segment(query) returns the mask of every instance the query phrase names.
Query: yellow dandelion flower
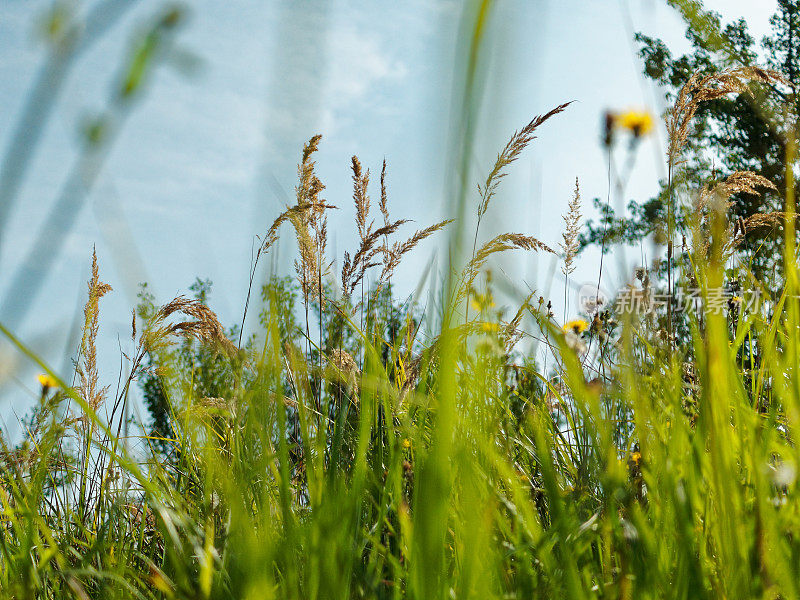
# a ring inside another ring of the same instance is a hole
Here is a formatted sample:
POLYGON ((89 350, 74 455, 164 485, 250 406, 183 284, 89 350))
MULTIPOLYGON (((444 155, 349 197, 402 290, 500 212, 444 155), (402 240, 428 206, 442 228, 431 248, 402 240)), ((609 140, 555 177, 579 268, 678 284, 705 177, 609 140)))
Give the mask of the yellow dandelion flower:
POLYGON ((634 464, 638 465, 641 459, 641 453, 637 451, 631 454, 631 460, 634 464))
POLYGON ((404 439, 402 443, 403 448, 406 449, 410 449, 412 445, 411 441, 408 439, 404 439))
POLYGON ((581 319, 576 319, 566 322, 562 328, 565 333, 571 331, 576 334, 580 334, 587 330, 589 326, 585 320, 581 319))
POLYGON ((741 297, 737 296, 733 296, 730 301, 732 302, 730 303, 742 303, 743 301, 743 299, 741 297))
POLYGON ((496 333, 499 331, 499 327, 497 323, 483 322, 481 326, 482 331, 486 333, 496 333))
POLYGON ((636 138, 649 133, 654 130, 654 121, 650 113, 643 111, 628 111, 614 116, 614 122, 617 127, 631 131, 636 138))
POLYGON ((57 380, 51 376, 47 374, 41 374, 36 378, 42 387, 43 391, 46 391, 50 388, 54 388, 59 387, 57 380))

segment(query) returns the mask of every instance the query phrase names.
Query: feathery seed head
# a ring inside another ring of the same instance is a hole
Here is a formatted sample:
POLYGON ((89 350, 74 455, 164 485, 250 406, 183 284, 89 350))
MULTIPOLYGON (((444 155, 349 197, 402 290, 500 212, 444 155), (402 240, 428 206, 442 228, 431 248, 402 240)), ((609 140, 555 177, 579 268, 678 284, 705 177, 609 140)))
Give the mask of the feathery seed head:
POLYGON ((576 177, 573 199, 570 201, 567 214, 563 218, 566 226, 566 230, 562 235, 563 241, 560 245, 564 255, 564 264, 562 267, 562 273, 569 276, 574 270, 574 259, 578 252, 578 235, 580 230, 581 210, 580 191, 578 178, 576 177))

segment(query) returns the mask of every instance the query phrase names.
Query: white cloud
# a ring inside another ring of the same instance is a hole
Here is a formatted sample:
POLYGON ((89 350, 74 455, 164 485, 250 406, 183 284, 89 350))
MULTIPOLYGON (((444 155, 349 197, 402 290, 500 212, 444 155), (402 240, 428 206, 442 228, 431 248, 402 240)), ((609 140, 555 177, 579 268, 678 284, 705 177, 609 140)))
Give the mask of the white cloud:
POLYGON ((330 16, 326 11, 310 12, 306 8, 283 14, 286 30, 278 37, 282 43, 276 44, 266 122, 268 127, 269 159, 281 158, 284 147, 295 147, 318 130, 329 136, 341 128, 343 121, 356 117, 365 105, 374 106, 379 95, 383 103, 391 94, 386 89, 403 83, 408 74, 408 68, 394 52, 387 36, 374 29, 366 30, 345 10, 330 16))
POLYGON ((390 56, 387 51, 374 36, 360 32, 351 27, 336 32, 330 43, 330 52, 332 56, 328 77, 329 81, 327 94, 334 104, 343 107, 365 99, 370 91, 381 83, 401 81, 407 73, 407 68, 400 60, 390 56))

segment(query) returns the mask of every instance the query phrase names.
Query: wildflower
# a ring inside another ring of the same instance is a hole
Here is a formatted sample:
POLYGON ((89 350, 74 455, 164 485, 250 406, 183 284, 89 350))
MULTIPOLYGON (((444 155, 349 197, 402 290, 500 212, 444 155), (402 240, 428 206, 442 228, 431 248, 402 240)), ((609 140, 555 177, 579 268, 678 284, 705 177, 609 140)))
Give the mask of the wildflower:
POLYGON ((499 331, 499 327, 497 323, 483 322, 481 325, 481 330, 485 333, 489 334, 493 333, 497 333, 499 331))
POLYGON ((402 443, 403 448, 406 449, 410 449, 412 444, 410 440, 408 439, 404 439, 402 443))
POLYGON ((641 459, 641 453, 638 451, 636 451, 631 454, 631 462, 636 465, 639 465, 639 463, 641 459))
POLYGON ((773 470, 773 474, 772 478, 775 485, 781 487, 786 487, 792 485, 796 479, 796 471, 794 463, 784 462, 775 467, 769 466, 773 470))
POLYGON ((470 307, 477 312, 481 312, 485 309, 489 308, 490 309, 495 307, 496 305, 490 292, 486 294, 480 294, 474 291, 470 300, 470 307))
POLYGON ((631 131, 636 138, 649 133, 654 129, 654 122, 652 117, 647 111, 628 111, 614 116, 614 123, 617 127, 631 131))
POLYGON ((53 377, 47 374, 39 374, 37 379, 40 384, 42 388, 43 393, 47 392, 49 388, 54 388, 59 387, 57 380, 53 377))
POLYGON ((576 353, 581 354, 585 353, 587 351, 587 347, 583 340, 576 332, 572 330, 568 330, 565 334, 565 342, 567 347, 575 351, 576 353))
POLYGON ((582 333, 588 329, 589 325, 585 320, 581 319, 574 319, 564 324, 563 328, 562 328, 564 332, 572 332, 577 335, 582 333))

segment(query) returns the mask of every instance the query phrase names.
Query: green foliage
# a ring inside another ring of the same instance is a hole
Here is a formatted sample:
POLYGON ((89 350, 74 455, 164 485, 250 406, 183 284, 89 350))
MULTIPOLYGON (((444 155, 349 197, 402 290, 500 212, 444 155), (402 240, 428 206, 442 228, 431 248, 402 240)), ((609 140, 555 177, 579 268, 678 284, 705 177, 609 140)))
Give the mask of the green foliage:
POLYGON ((601 214, 597 224, 592 220, 588 221, 585 228, 587 230, 579 235, 579 244, 581 251, 589 246, 597 246, 602 248, 604 253, 609 253, 618 245, 633 245, 650 236, 663 240, 665 235, 663 225, 666 219, 664 202, 662 198, 654 198, 642 204, 632 201, 627 206, 627 217, 617 217, 613 208, 603 201, 596 198, 593 202, 595 209, 601 214))
MULTIPOLYGON (((799 106, 792 93, 800 82, 800 27, 800 5, 792 0, 781 0, 771 21, 772 33, 757 44, 743 19, 721 26, 721 16, 705 12, 702 20, 688 21, 687 36, 691 44, 691 52, 676 57, 662 40, 637 33, 645 76, 665 87, 668 100, 674 100, 678 91, 694 73, 709 74, 728 67, 756 65, 762 53, 770 67, 780 72, 788 81, 790 94, 780 86, 756 84, 751 87, 752 95, 725 96, 700 104, 692 123, 680 185, 691 186, 722 180, 735 171, 753 171, 776 185, 776 191, 766 191, 761 197, 741 192, 732 196, 731 220, 748 218, 756 214, 782 210, 787 151, 783 133, 783 114, 789 108, 796 110, 799 106)), ((668 182, 662 182, 664 189, 659 196, 641 204, 631 200, 626 215, 616 215, 612 208, 596 200, 601 215, 598 224, 590 223, 588 233, 582 237, 582 245, 601 245, 603 237, 608 231, 607 243, 635 244, 651 235, 660 243, 665 239, 658 227, 665 222, 663 215, 668 182)), ((780 280, 773 280, 774 274, 782 269, 782 234, 778 226, 752 227, 737 252, 753 273, 774 292, 780 288, 780 280)), ((688 215, 694 208, 688 204, 678 215, 678 231, 687 235, 688 215)))

